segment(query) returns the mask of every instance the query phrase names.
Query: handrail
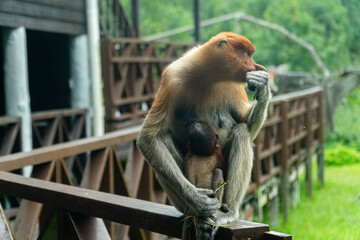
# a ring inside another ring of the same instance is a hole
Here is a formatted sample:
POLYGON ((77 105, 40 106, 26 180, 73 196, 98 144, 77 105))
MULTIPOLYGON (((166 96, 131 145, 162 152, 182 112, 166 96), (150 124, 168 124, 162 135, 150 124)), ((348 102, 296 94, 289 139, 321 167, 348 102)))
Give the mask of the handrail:
MULTIPOLYGON (((182 221, 183 215, 173 207, 131 198, 70 186, 49 182, 31 178, 27 178, 14 174, 0 171, 0 188, 4 193, 57 207, 67 211, 71 211, 112 221, 175 237, 181 237, 182 221)), ((245 237, 252 239, 291 239, 291 235, 282 234, 269 231, 269 226, 265 224, 251 222, 240 220, 230 224, 230 227, 222 228, 219 232, 217 239, 227 239, 230 235, 238 239, 245 237)))
POLYGON ((41 148, 39 148, 29 152, 22 152, 0 157, 0 171, 10 171, 24 167, 30 165, 35 165, 40 164, 51 161, 57 159, 63 158, 94 150, 105 148, 105 147, 128 142, 136 139, 137 136, 141 128, 142 127, 138 125, 133 127, 108 133, 104 136, 87 138, 53 145, 41 148))

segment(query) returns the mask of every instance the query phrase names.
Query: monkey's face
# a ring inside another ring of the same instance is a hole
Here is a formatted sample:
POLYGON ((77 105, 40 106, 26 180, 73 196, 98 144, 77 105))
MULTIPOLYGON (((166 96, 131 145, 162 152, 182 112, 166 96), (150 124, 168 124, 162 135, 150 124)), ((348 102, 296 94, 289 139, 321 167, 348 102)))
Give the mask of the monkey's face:
POLYGON ((228 32, 223 32, 210 39, 209 43, 218 49, 216 51, 219 56, 218 57, 222 62, 223 66, 227 71, 229 75, 228 77, 235 81, 246 82, 246 73, 250 71, 261 70, 267 70, 262 66, 255 63, 252 57, 255 52, 255 46, 245 37, 234 33, 228 32))

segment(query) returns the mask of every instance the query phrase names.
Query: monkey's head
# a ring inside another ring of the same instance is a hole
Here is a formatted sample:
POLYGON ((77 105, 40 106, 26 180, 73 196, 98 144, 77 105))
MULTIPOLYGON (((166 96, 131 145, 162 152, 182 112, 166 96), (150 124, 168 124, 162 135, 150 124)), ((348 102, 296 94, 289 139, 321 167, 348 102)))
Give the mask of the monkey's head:
POLYGON ((222 32, 215 36, 210 39, 204 46, 207 48, 211 48, 210 53, 211 51, 210 58, 217 62, 218 70, 225 74, 228 79, 242 82, 246 83, 246 73, 250 71, 261 70, 266 70, 263 66, 255 63, 252 57, 255 52, 255 47, 246 37, 230 32, 222 32))
POLYGON ((195 121, 189 128, 189 145, 192 152, 198 155, 205 156, 210 156, 214 151, 218 139, 217 135, 212 129, 208 123, 203 121, 195 121))

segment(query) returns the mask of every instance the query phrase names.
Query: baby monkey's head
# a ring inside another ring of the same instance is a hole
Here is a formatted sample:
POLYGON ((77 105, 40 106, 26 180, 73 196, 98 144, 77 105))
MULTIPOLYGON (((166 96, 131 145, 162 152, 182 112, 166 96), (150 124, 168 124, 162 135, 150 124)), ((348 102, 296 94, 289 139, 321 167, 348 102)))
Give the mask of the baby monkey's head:
POLYGON ((217 143, 218 136, 217 135, 210 126, 207 122, 203 121, 194 121, 189 128, 189 145, 192 152, 198 155, 207 156, 208 156, 212 155, 215 149, 215 147, 217 143))

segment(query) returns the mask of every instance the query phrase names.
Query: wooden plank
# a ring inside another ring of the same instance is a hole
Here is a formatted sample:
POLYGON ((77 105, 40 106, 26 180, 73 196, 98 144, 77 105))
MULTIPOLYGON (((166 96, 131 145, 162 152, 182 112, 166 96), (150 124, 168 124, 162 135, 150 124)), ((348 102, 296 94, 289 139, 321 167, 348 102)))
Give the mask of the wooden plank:
POLYGON ((75 187, 40 180, 31 178, 27 178, 10 173, 0 171, 0 188, 3 193, 12 196, 16 196, 38 202, 50 204, 59 208, 84 214, 90 216, 98 217, 112 221, 148 230, 179 237, 181 236, 181 218, 182 214, 173 207, 126 197, 75 187))
POLYGON ((59 159, 82 153, 93 150, 101 149, 106 147, 131 141, 136 139, 141 128, 141 125, 137 125, 129 128, 112 132, 100 137, 95 137, 83 139, 78 140, 54 145, 37 149, 30 152, 24 152, 13 154, 6 156, 0 157, 0 170, 5 171, 9 171, 21 168, 25 166, 39 164, 47 162, 55 159, 59 159))
MULTIPOLYGON (((176 237, 181 237, 182 221, 183 214, 177 211, 174 207, 150 202, 86 189, 30 178, 26 178, 22 176, 6 172, 0 171, 0 188, 3 193, 43 203, 46 203, 58 208, 91 216, 97 217, 151 231, 176 237)), ((265 232, 269 231, 269 225, 240 220, 230 223, 230 228, 221 228, 216 239, 224 239, 223 236, 229 237, 233 236, 237 239, 241 239, 245 236, 254 239, 259 239, 265 232)))
POLYGON ((7 127, 9 128, 7 130, 0 141, 1 145, 0 146, 0 156, 6 155, 11 153, 17 137, 20 136, 20 132, 19 134, 20 128, 20 124, 10 124, 12 125, 7 127))
POLYGON ((66 22, 74 24, 86 24, 86 21, 84 12, 78 12, 65 9, 61 9, 54 7, 50 7, 38 4, 30 3, 23 2, 18 0, 2 0, 0 3, 0 12, 15 15, 34 18, 39 19, 56 21, 61 22, 66 22))
POLYGON ((33 112, 31 115, 32 121, 42 120, 51 118, 55 118, 59 115, 63 116, 64 117, 76 115, 86 115, 87 111, 86 109, 58 109, 56 110, 52 110, 33 112))
POLYGON ((265 232, 269 231, 269 226, 265 224, 245 221, 240 220, 230 223, 230 228, 220 228, 218 234, 217 233, 216 238, 217 240, 226 239, 250 239, 260 239, 260 238, 264 233, 265 232))
POLYGON ((291 240, 292 238, 292 236, 287 234, 277 232, 273 231, 269 231, 264 233, 264 239, 271 240, 291 240))
POLYGON ((113 57, 109 60, 111 60, 111 63, 133 64, 142 63, 142 64, 146 63, 150 64, 151 63, 162 63, 166 64, 170 63, 176 59, 175 57, 171 57, 159 58, 155 57, 139 56, 133 56, 129 57, 113 57))
POLYGON ((287 101, 282 101, 281 110, 282 119, 281 128, 281 142, 282 146, 281 155, 281 166, 282 170, 281 183, 282 208, 283 217, 285 221, 287 221, 289 214, 289 198, 288 194, 289 184, 288 177, 289 179, 288 164, 288 159, 289 155, 288 150, 288 141, 287 139, 289 134, 288 133, 289 129, 288 128, 288 119, 287 115, 288 103, 287 101))
POLYGON ((11 123, 20 123, 21 121, 21 117, 4 116, 3 116, 1 116, 0 119, 0 125, 3 125, 11 123))
POLYGON ((86 26, 83 24, 79 24, 67 23, 55 21, 39 19, 17 15, 10 14, 6 13, 0 13, 0 20, 1 26, 16 27, 23 26, 28 29, 59 33, 72 34, 76 35, 86 33, 86 26))
POLYGON ((73 225, 78 236, 80 240, 96 240, 98 239, 109 240, 111 239, 108 232, 102 219, 97 218, 84 215, 77 213, 71 213, 67 212, 66 214, 68 218, 73 225))
MULTIPOLYGON (((35 234, 37 225, 37 221, 39 220, 43 205, 36 202, 30 201, 25 199, 21 201, 19 213, 16 218, 16 222, 19 222, 17 228, 15 227, 17 237, 20 239, 33 239, 35 234)), ((38 178, 48 181, 50 180, 53 174, 55 166, 54 162, 46 164, 37 166, 33 169, 32 176, 38 178)))
POLYGON ((19 0, 19 1, 32 3, 39 4, 46 6, 47 6, 66 9, 78 11, 85 11, 85 1, 83 0, 19 0))
POLYGON ((93 151, 91 154, 91 159, 86 166, 80 186, 84 188, 92 189, 95 190, 99 190, 102 182, 105 169, 110 148, 106 148, 101 150, 93 151))

